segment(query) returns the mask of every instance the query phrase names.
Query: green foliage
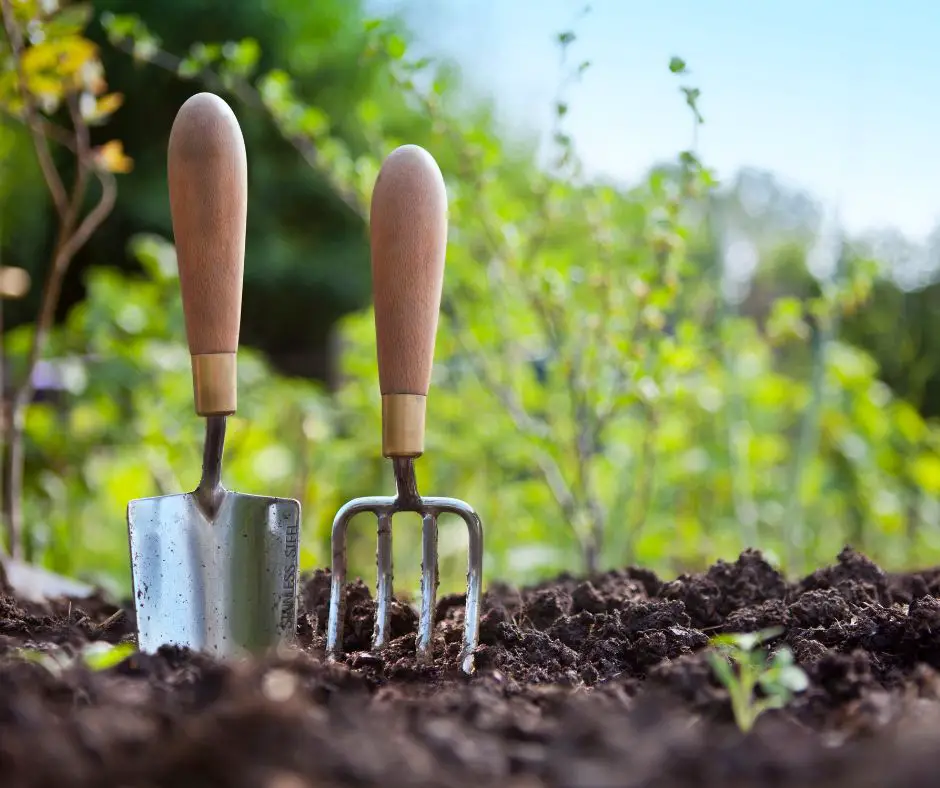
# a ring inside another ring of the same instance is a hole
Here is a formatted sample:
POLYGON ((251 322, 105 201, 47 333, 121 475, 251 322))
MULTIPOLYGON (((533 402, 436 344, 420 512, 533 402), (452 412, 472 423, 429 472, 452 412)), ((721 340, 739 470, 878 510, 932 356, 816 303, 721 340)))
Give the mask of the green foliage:
POLYGON ((762 713, 769 709, 777 709, 785 707, 795 693, 803 692, 808 686, 808 679, 804 671, 794 663, 792 652, 785 646, 778 648, 772 658, 768 659, 766 653, 756 647, 781 633, 779 629, 770 629, 759 632, 721 635, 710 639, 714 651, 708 652, 709 661, 718 680, 728 691, 736 723, 742 732, 748 732, 762 713))
MULTIPOLYGON (((174 249, 166 241, 152 235, 132 238, 131 248, 146 273, 134 279, 108 268, 93 269, 87 277, 88 298, 71 312, 53 340, 57 368, 69 391, 66 405, 36 404, 28 411, 27 434, 41 470, 32 477, 31 495, 27 498, 30 552, 56 571, 82 574, 124 593, 129 577, 121 518, 130 498, 184 491, 195 487, 201 454, 202 421, 193 415, 190 361, 186 343, 174 249)), ((315 386, 274 376, 258 355, 242 349, 239 366, 239 415, 231 419, 225 459, 226 483, 233 489, 297 496, 310 507, 324 484, 303 464, 311 452, 310 439, 322 433, 328 407, 315 386)), ((31 329, 25 326, 10 336, 10 347, 22 344, 31 329)), ((324 556, 307 554, 305 564, 322 563, 324 556)))
MULTIPOLYGON (((692 116, 693 140, 690 148, 628 188, 585 177, 564 123, 573 99, 560 90, 547 166, 498 131, 487 112, 467 109, 448 66, 410 57, 408 33, 381 20, 364 21, 349 45, 359 53, 368 86, 341 101, 324 90, 316 101, 295 74, 330 63, 330 48, 278 64, 254 37, 190 44, 177 56, 138 18, 117 13, 102 18, 111 40, 139 60, 225 91, 246 125, 269 120, 293 147, 291 169, 303 160, 363 223, 381 159, 402 142, 419 142, 436 155, 448 183, 450 218, 448 260, 428 417, 427 452, 417 465, 421 491, 463 497, 479 509, 486 528, 486 575, 526 581, 548 573, 638 562, 666 573, 694 569, 753 545, 794 573, 832 557, 847 540, 889 565, 940 559, 937 491, 940 486, 940 431, 882 383, 873 357, 839 339, 839 322, 867 305, 877 273, 870 258, 846 245, 837 276, 804 292, 761 290, 767 306, 754 314, 728 297, 713 214, 719 184, 696 153, 693 134, 702 121, 698 88, 679 86, 692 116), (409 126, 415 112, 427 122, 409 126)), ((34 405, 27 422, 31 461, 27 503, 31 554, 56 569, 128 587, 124 511, 127 499, 195 487, 201 448, 201 422, 192 413, 191 386, 172 247, 157 234, 134 236, 129 247, 141 275, 94 267, 86 274, 87 296, 52 339, 67 392, 63 403, 34 405)), ((337 508, 352 496, 387 491, 393 482, 380 453, 380 407, 371 309, 350 314, 339 324, 344 384, 335 392, 275 374, 257 352, 240 353, 240 412, 230 426, 224 473, 229 487, 300 498, 304 512, 304 568, 328 563, 330 523, 337 508)), ((465 534, 445 523, 440 539, 443 587, 459 591, 465 570, 465 534)), ((396 579, 401 592, 416 586, 420 536, 406 521, 395 533, 396 579)), ((352 531, 350 571, 372 577, 375 525, 366 516, 352 531)), ((761 266, 806 274, 805 255, 788 250, 761 259, 761 266)), ((20 355, 30 332, 28 325, 7 337, 7 352, 20 355)), ((567 89, 585 70, 583 62, 558 77, 567 89)), ((299 29, 314 23, 314 11, 293 9, 299 29)), ((686 81, 688 65, 674 57, 669 70, 686 81)), ((338 254, 331 282, 349 275, 338 254)), ((563 50, 574 38, 568 32, 557 39, 563 50)), ((296 276, 285 263, 282 283, 296 276)))

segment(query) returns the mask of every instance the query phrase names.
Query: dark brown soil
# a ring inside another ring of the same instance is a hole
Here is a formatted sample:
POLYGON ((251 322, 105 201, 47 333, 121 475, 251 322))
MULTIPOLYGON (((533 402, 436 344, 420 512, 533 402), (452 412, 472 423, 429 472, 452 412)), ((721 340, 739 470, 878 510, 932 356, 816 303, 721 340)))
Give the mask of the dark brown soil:
POLYGON ((369 591, 361 582, 350 586, 345 636, 349 652, 344 665, 329 664, 321 657, 330 577, 321 571, 306 579, 297 648, 263 660, 226 665, 172 648, 154 656, 134 654, 115 666, 94 671, 75 655, 92 641, 118 642, 133 637, 133 614, 99 599, 31 608, 0 595, 0 783, 4 786, 419 786, 657 786, 800 786, 933 786, 940 777, 940 570, 891 577, 859 554, 846 549, 835 564, 791 585, 752 551, 731 564, 719 562, 706 573, 663 583, 647 570, 626 569, 585 580, 567 576, 523 590, 495 584, 486 595, 477 676, 467 680, 456 670, 463 610, 461 597, 447 597, 438 604, 437 666, 420 670, 413 659, 416 619, 412 609, 397 605, 392 626, 396 637, 383 660, 365 654, 374 614, 369 591), (736 729, 726 693, 715 680, 703 650, 714 633, 751 631, 771 626, 784 628, 771 649, 787 644, 810 677, 810 687, 783 710, 767 712, 747 736, 736 729), (57 663, 27 659, 21 649, 59 654, 57 663))

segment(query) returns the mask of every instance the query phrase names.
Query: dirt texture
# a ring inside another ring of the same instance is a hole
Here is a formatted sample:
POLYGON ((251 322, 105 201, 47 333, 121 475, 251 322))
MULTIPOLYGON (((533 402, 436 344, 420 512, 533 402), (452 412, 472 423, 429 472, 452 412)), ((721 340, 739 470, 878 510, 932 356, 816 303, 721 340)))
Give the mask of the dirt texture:
POLYGON ((296 646, 262 659, 227 664, 170 647, 155 655, 132 654, 112 667, 93 669, 80 656, 90 643, 134 640, 133 612, 98 598, 36 607, 0 594, 0 785, 12 786, 261 786, 283 788, 358 786, 616 787, 871 786, 914 788, 938 784, 940 712, 940 570, 892 576, 848 548, 834 564, 791 584, 751 550, 732 563, 717 562, 708 572, 664 582, 645 569, 624 569, 588 579, 563 576, 524 590, 494 583, 485 596, 476 676, 465 678, 458 669, 464 599, 455 595, 439 600, 434 667, 421 668, 414 661, 416 614, 402 602, 394 605, 391 647, 381 656, 366 654, 373 620, 372 595, 361 581, 348 586, 344 662, 331 665, 323 656, 330 573, 320 571, 305 579, 296 646), (727 693, 715 679, 707 657, 709 638, 722 632, 745 632, 782 627, 770 650, 788 645, 811 682, 785 709, 766 712, 747 735, 736 728, 727 693))

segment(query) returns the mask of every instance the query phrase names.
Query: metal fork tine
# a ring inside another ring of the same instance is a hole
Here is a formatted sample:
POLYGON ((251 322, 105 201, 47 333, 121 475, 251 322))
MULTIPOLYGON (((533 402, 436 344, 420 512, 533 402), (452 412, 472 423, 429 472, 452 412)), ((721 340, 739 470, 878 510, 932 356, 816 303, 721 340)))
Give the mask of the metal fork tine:
POLYGON ((437 514, 424 512, 422 526, 422 571, 421 586, 422 598, 417 643, 417 656, 419 664, 431 664, 433 657, 433 634, 436 604, 436 596, 438 584, 438 533, 437 514))
POLYGON ((346 568, 346 552, 347 532, 350 516, 345 506, 335 516, 331 532, 332 555, 331 576, 331 593, 327 633, 327 655, 332 658, 338 657, 342 649, 343 631, 345 618, 346 596, 345 590, 346 568))
POLYGON ((478 643, 479 629, 480 606, 482 591, 483 544, 483 528, 479 517, 474 510, 467 506, 467 511, 460 510, 460 514, 468 529, 468 566, 464 621, 464 643, 461 655, 462 670, 469 675, 474 670, 474 652, 478 643))
POLYGON ((388 640, 389 632, 390 610, 393 592, 392 518, 391 514, 381 511, 378 515, 377 570, 378 574, 375 622, 373 631, 372 646, 373 651, 377 651, 383 648, 388 640))

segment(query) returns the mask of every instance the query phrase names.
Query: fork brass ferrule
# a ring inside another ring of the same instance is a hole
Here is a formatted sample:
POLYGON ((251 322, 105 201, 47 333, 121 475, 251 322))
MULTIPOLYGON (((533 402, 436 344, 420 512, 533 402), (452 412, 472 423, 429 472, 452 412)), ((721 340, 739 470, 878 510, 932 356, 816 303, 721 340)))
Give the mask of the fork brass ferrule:
POLYGON ((230 415, 235 414, 237 403, 237 370, 236 353, 213 353, 211 354, 196 354, 191 356, 195 409, 197 414, 201 416, 230 415))
POLYGON ((426 396, 410 394, 384 394, 382 398, 382 437, 383 457, 417 457, 423 454, 424 448, 426 405, 426 396))

